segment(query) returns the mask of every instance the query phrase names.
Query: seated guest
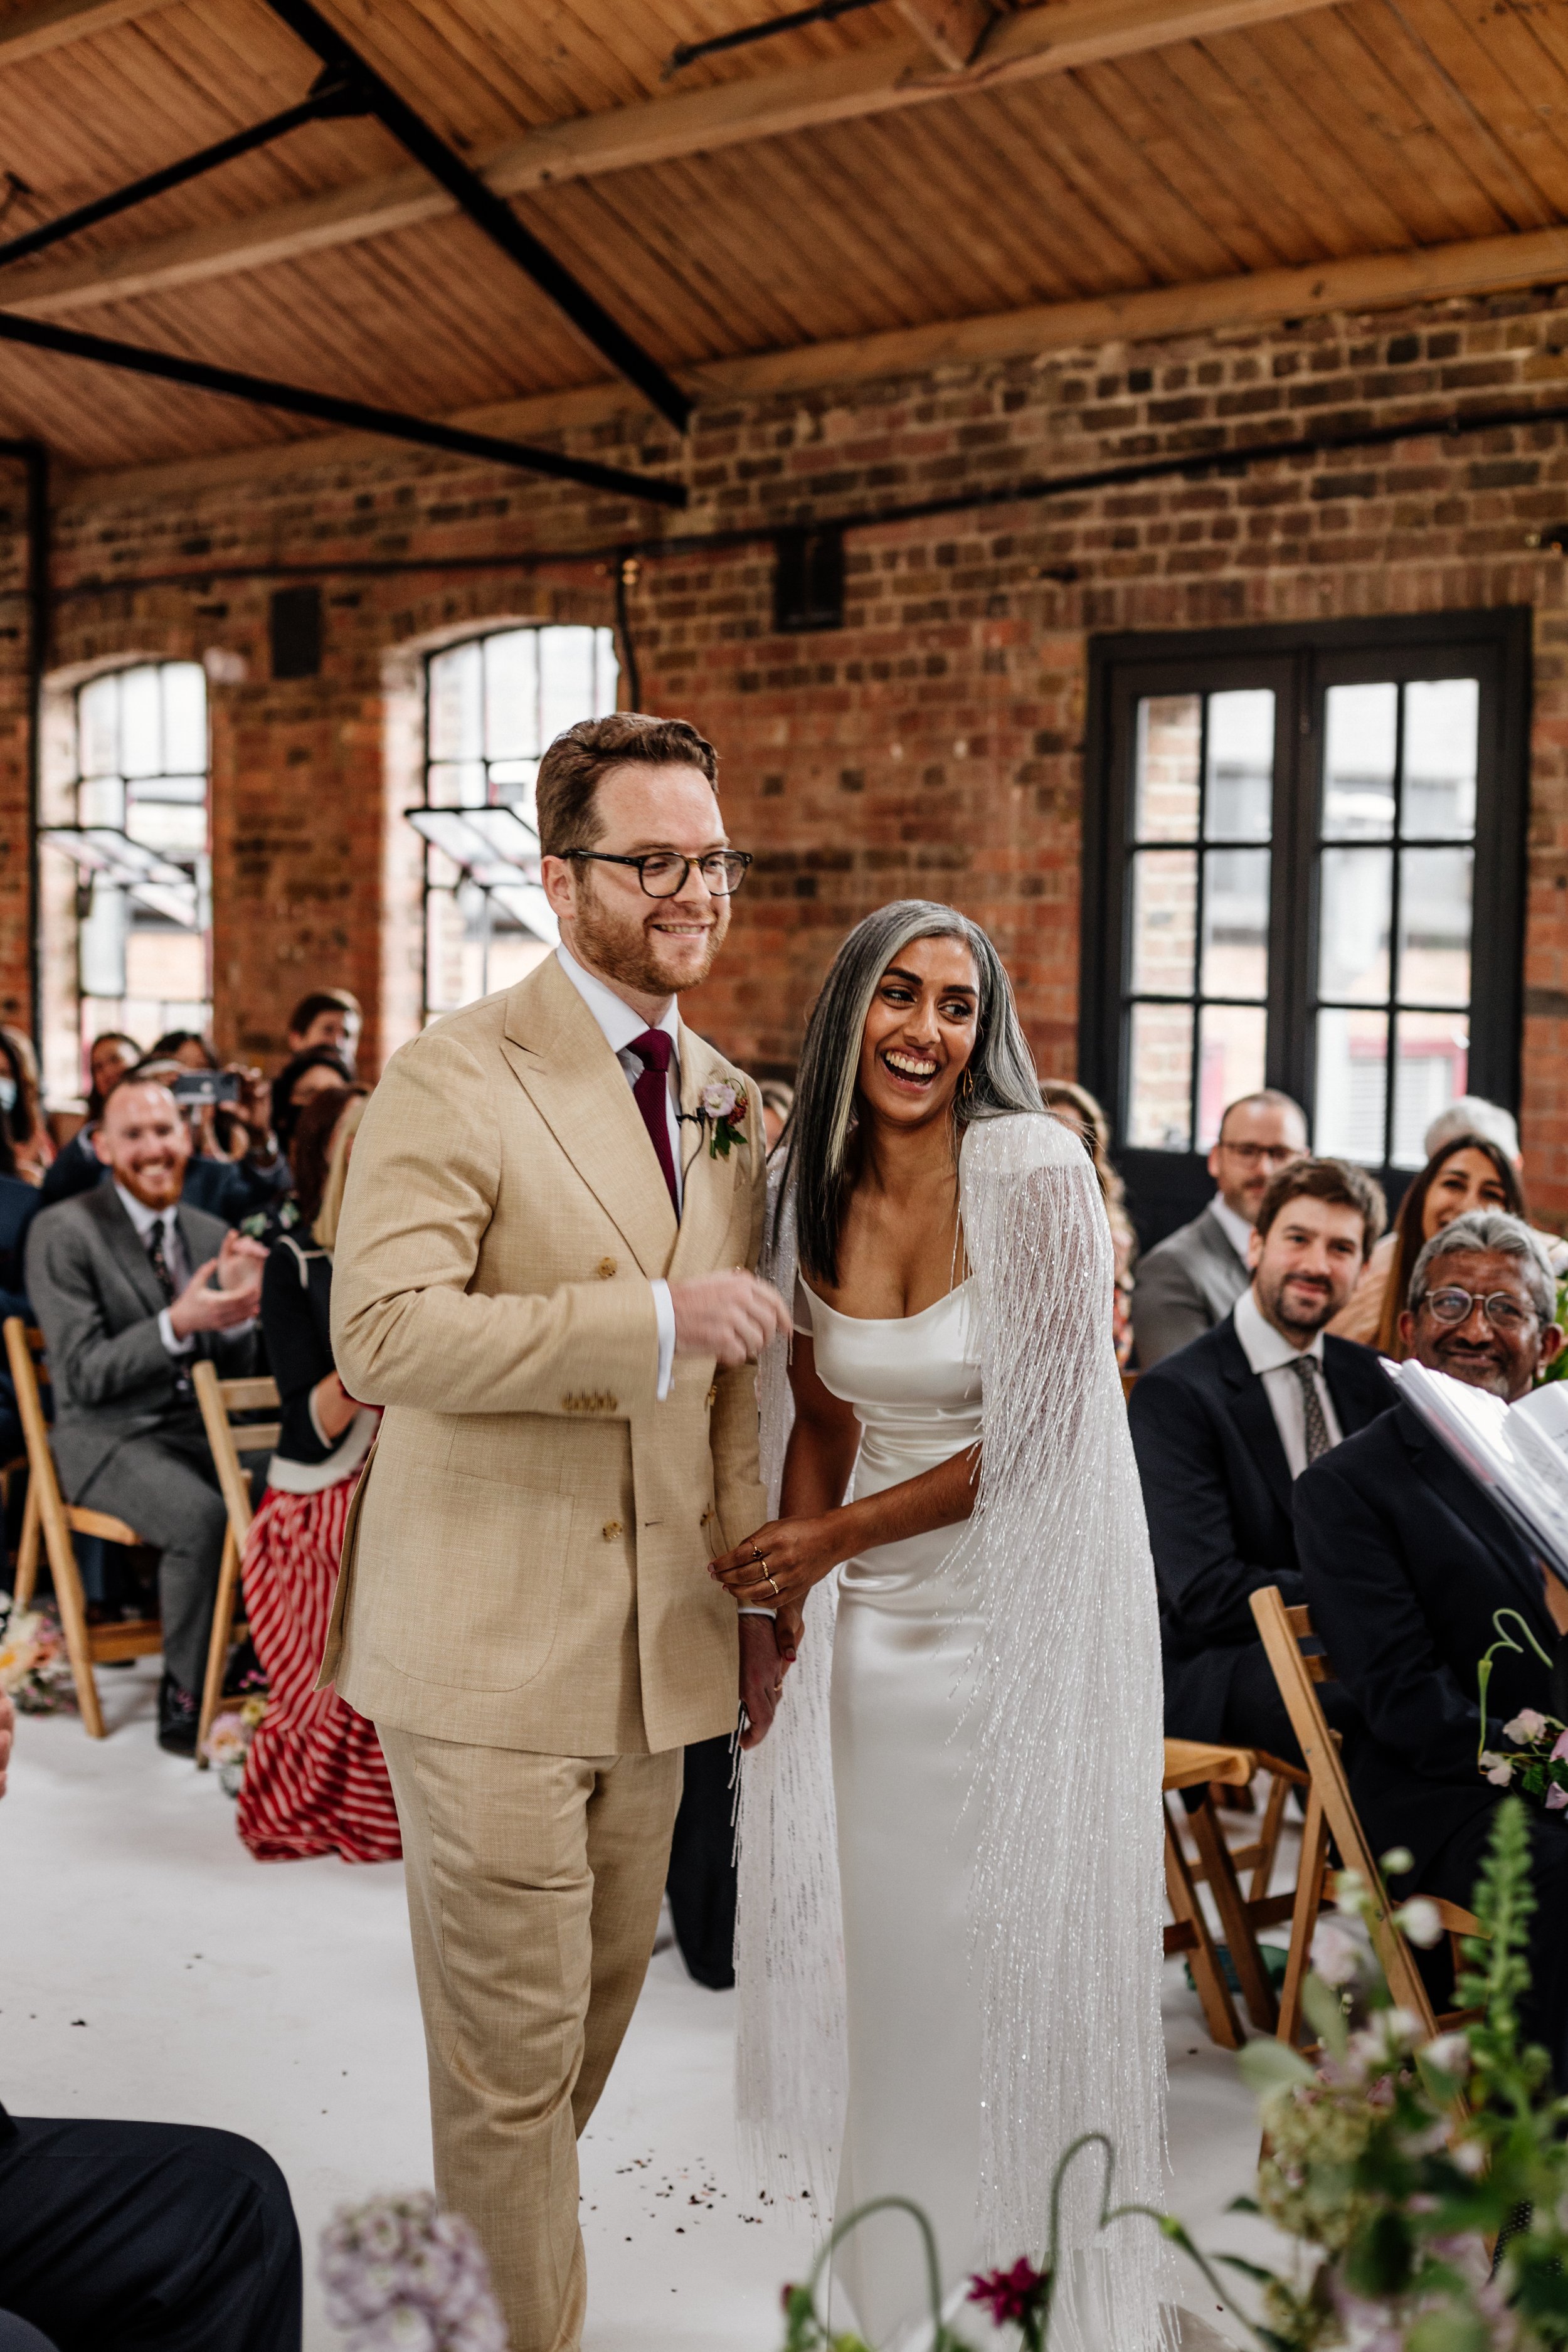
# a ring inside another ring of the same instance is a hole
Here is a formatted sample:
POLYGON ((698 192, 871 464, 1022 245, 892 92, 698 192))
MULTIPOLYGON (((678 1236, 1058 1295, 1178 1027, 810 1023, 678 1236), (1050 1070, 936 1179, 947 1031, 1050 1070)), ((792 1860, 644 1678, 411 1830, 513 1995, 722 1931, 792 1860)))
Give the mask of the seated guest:
MULTIPOLYGON (((1297 1490, 1296 1531, 1312 1623, 1367 1728, 1349 1764, 1352 1791, 1374 1854, 1403 1845, 1415 1858, 1407 1887, 1468 1906, 1501 1791, 1482 1779, 1479 1663, 1498 1640, 1497 1612, 1513 1611, 1548 1657, 1567 1658, 1568 1593, 1411 1407, 1400 1402, 1307 1473, 1297 1490)), ((1499 1211, 1480 1211, 1452 1221, 1427 1242, 1415 1266, 1403 1325, 1406 1352, 1422 1365, 1515 1402, 1562 1349, 1551 1274, 1524 1223, 1499 1211)), ((1558 2093, 1568 2093, 1568 1813, 1531 1813, 1535 1912, 1531 1929, 1527 2029, 1551 2051, 1558 2093)), ((1501 1745, 1502 1726, 1525 1707, 1563 1715, 1552 1685, 1562 1680, 1521 1638, 1495 1656, 1487 1701, 1489 1742, 1501 1745)))
MULTIPOLYGON (((38 1189, 17 1177, 6 1118, 0 1112, 0 1320, 18 1317, 30 1325, 33 1314, 26 1294, 23 1255, 27 1230, 42 1202, 38 1189)), ((13 1462, 23 1453, 23 1436, 7 1362, 0 1350, 0 1466, 13 1462)), ((0 1530, 0 1551, 5 1548, 5 1536, 0 1530)))
MULTIPOLYGON (((192 1076, 208 1075, 205 1059, 193 1067, 194 1055, 208 1052, 193 1032, 169 1033, 184 1042, 181 1055, 151 1055, 134 1066, 133 1077, 171 1087, 190 1129, 192 1146, 182 1192, 184 1203, 235 1226, 256 1213, 268 1211, 289 1186, 289 1171, 270 1126, 270 1087, 259 1073, 234 1064, 227 1072, 240 1083, 235 1112, 250 1132, 244 1158, 237 1160, 220 1146, 216 1130, 214 1102, 190 1098, 184 1090, 192 1076)), ((84 1129, 62 1151, 43 1181, 43 1200, 48 1206, 106 1181, 105 1166, 96 1146, 97 1125, 84 1129)))
MULTIPOLYGON (((1276 1175, 1264 1194, 1249 1240, 1252 1282, 1218 1326, 1139 1378, 1130 1401, 1130 1421, 1147 1514, 1161 1608, 1167 1736, 1260 1748, 1299 1766, 1301 1758, 1249 1611, 1252 1592, 1277 1584, 1289 1605, 1302 1601, 1294 1523, 1298 1481, 1308 1465, 1388 1408, 1389 1384, 1370 1351, 1323 1335, 1383 1226, 1384 1196, 1365 1173, 1335 1159, 1298 1160, 1276 1175)), ((1330 1718, 1341 1701, 1326 1691, 1330 1718)))
POLYGON ((1089 1150, 1110 1227, 1114 1251, 1113 1341, 1119 1367, 1125 1370, 1131 1360, 1134 1346, 1131 1310, 1138 1248, 1137 1235, 1126 1206, 1124 1185, 1110 1159, 1110 1123, 1099 1101, 1090 1091, 1071 1080, 1049 1078, 1040 1081, 1042 1104, 1058 1121, 1074 1129, 1089 1150))
POLYGON ((39 1186, 56 1156, 54 1142, 48 1132, 43 1110, 37 1065, 32 1044, 23 1032, 9 1026, 0 1026, 0 1109, 7 1120, 16 1162, 15 1172, 30 1185, 39 1186))
POLYGON ((102 1033, 91 1042, 88 1060, 89 1082, 84 1122, 58 1153, 44 1181, 44 1199, 48 1202, 70 1197, 100 1181, 103 1171, 93 1147, 92 1137, 109 1090, 143 1059, 142 1049, 124 1033, 102 1033))
POLYGON ((164 1664, 159 1704, 159 1740, 171 1752, 192 1755, 226 1517, 188 1369, 197 1355, 211 1357, 226 1377, 254 1369, 262 1250, 180 1197, 190 1152, 190 1131, 166 1087, 130 1077, 111 1092, 94 1141, 110 1181, 36 1216, 26 1242, 26 1286, 47 1341, 55 1402, 53 1451, 68 1499, 124 1518, 161 1553, 158 1570, 164 1664))
POLYGON ((1217 1192, 1199 1216, 1149 1250, 1141 1262, 1132 1295, 1131 1312, 1137 1362, 1145 1370, 1221 1321, 1246 1288, 1249 1278, 1248 1238, 1266 1190, 1277 1171, 1307 1154, 1305 1115, 1289 1096, 1270 1087, 1235 1101, 1226 1108, 1206 1164, 1217 1192))
POLYGON ((279 1149, 286 1155, 290 1154, 295 1127, 302 1109, 314 1095, 353 1084, 353 1069, 338 1051, 324 1047, 314 1047, 297 1054, 278 1075, 271 1087, 271 1123, 279 1149))
POLYGON ((290 1057, 321 1046, 336 1051, 352 1074, 355 1066, 363 1014, 359 1000, 347 989, 327 989, 310 992, 295 1006, 287 1024, 287 1038, 290 1057))
MULTIPOLYGON (((10 2352, 298 2352, 301 2342, 302 2271, 299 2233, 288 2186, 276 2163, 258 2145, 224 2130, 184 2125, 8 2116, 0 2106, 0 2347, 10 2352)), ((12 1700, 0 1691, 0 1797, 4 1797, 16 1720, 12 1700)))
POLYGON ((1437 1143, 1425 1167, 1407 1188, 1392 1229, 1373 1252, 1352 1297, 1330 1327, 1334 1334, 1374 1348, 1399 1361, 1406 1352, 1399 1330, 1414 1265, 1427 1240, 1455 1218, 1479 1209, 1498 1209, 1521 1218, 1526 1212, 1516 1170, 1496 1140, 1479 1132, 1462 1131, 1437 1143))
POLYGON ((331 1255, 353 1140, 364 1108, 365 1092, 338 1088, 311 1099, 300 1117, 294 1153, 301 1224, 272 1245, 262 1281, 262 1320, 268 1355, 281 1397, 281 1437, 244 1552, 243 1580, 251 1638, 269 1687, 267 1711, 247 1755, 238 1803, 238 1833, 258 1860, 288 1859, 333 1852, 354 1863, 395 1860, 402 1854, 398 1820, 374 1726, 315 1681, 325 1643, 348 1509, 380 1417, 348 1396, 333 1366, 330 1335, 331 1255))

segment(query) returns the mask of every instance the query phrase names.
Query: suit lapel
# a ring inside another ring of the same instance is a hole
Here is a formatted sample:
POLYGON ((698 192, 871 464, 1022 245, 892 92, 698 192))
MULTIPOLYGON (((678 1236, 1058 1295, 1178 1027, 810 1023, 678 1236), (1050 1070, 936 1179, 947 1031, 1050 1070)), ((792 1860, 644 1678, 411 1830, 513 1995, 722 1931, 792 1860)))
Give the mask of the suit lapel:
POLYGON ((159 1315, 166 1302, 151 1265, 143 1244, 111 1181, 96 1188, 87 1198, 94 1214, 98 1217, 106 1246, 151 1315, 159 1315))
POLYGON ((1231 1395, 1233 1416, 1263 1475, 1275 1502, 1288 1522, 1292 1520, 1292 1479, 1262 1379, 1254 1373, 1230 1321, 1222 1327, 1221 1371, 1231 1395))
POLYGON ((732 1213, 739 1156, 749 1153, 749 1141, 732 1149, 729 1157, 716 1157, 710 1150, 710 1129, 696 1119, 702 1088, 711 1078, 726 1075, 719 1066, 711 1047, 682 1023, 680 1035, 680 1073, 682 1207, 679 1231, 668 1271, 675 1277, 714 1270, 715 1256, 732 1213))
POLYGON ((622 1234, 642 1270, 650 1279, 665 1276, 678 1235, 675 1213, 657 1156, 626 1076, 592 1013, 552 955, 508 995, 502 1049, 508 1063, 581 1178, 622 1234))

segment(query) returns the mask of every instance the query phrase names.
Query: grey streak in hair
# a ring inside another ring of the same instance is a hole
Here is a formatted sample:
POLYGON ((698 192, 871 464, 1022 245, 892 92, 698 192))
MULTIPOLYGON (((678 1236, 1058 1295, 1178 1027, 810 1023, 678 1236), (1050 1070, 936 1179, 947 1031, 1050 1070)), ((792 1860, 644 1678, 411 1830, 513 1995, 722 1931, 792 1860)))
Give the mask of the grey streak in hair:
POLYGON ((949 905, 915 899, 893 902, 864 919, 843 940, 809 1019, 798 1073, 784 1189, 795 1191, 799 1256, 805 1272, 828 1284, 837 1281, 837 1254, 845 1171, 854 1121, 858 1074, 864 1028, 879 982, 901 949, 921 938, 953 938, 964 943, 973 959, 980 988, 976 1040, 967 1074, 973 1083, 955 1112, 960 1127, 977 1118, 1042 1110, 1039 1084, 1016 1012, 1010 982, 994 944, 978 925, 949 905))
POLYGON ((1523 1221, 1500 1210, 1478 1210, 1459 1215, 1426 1241, 1412 1272, 1407 1302, 1411 1313, 1416 1312, 1434 1286, 1433 1270, 1445 1257, 1468 1251, 1494 1253, 1521 1260, 1533 1307, 1543 1325, 1553 1320, 1557 1287, 1542 1250, 1523 1221))

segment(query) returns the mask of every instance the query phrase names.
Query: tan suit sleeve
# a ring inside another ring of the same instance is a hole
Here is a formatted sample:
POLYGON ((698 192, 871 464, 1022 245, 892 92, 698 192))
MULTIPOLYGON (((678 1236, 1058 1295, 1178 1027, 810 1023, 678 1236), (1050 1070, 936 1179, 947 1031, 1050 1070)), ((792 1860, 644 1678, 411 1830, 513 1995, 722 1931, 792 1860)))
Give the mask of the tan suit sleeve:
POLYGON ((546 1294, 487 1296, 470 1291, 482 1238, 494 1213, 501 1177, 500 1132, 491 1100, 496 1079, 462 1043, 436 1031, 395 1055, 371 1099, 355 1141, 334 1255, 331 1313, 334 1360, 350 1394, 369 1405, 412 1405, 451 1414, 564 1413, 583 1390, 613 1391, 612 1419, 651 1410, 656 1399, 658 1359, 657 1318, 649 1284, 593 1280, 563 1285, 546 1294))
MULTIPOLYGON (((723 1549, 731 1548, 765 1523, 768 1516, 760 1470, 756 1366, 749 1362, 737 1370, 719 1370, 710 1426, 714 1475, 714 1496, 723 1549)), ((765 1150, 752 1150, 752 1219, 746 1264, 754 1270, 761 1254, 767 1197, 765 1150)), ((754 1138, 764 1135, 761 1098, 754 1085, 747 1080, 748 1115, 754 1138)))

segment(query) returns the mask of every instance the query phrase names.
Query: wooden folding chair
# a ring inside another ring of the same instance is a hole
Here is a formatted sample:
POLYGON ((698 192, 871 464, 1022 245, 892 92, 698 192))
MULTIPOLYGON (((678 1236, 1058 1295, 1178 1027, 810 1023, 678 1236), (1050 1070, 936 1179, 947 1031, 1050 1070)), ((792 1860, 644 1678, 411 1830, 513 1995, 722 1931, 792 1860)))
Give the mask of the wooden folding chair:
POLYGON ((1207 1884, 1249 2016, 1264 2032, 1274 2030, 1277 2006, 1256 1937, 1258 1906, 1242 1895, 1237 1874, 1237 1858, 1227 1847, 1215 1815, 1210 1792, 1213 1784, 1246 1786, 1258 1769, 1258 1759, 1250 1749, 1170 1738, 1164 1741, 1163 1795, 1194 1789, 1203 1791, 1195 1808, 1174 1816, 1168 1801, 1164 1806, 1166 1885, 1173 1921, 1164 1931, 1165 1955, 1186 1951, 1211 2038, 1223 2048, 1238 2049, 1243 2037, 1215 1940, 1209 1928, 1197 1889, 1207 1884), (1189 1862, 1180 1834, 1184 1824, 1197 1847, 1198 1862, 1189 1862))
MULTIPOLYGON (((1342 1866, 1358 1874, 1367 1889, 1369 1930, 1394 2001, 1416 2016, 1427 2038, 1469 2021, 1475 2011, 1435 2012, 1408 1944, 1393 1921, 1394 1909, 1352 1801, 1337 1739, 1327 1724, 1315 1686, 1338 1678, 1320 1646, 1309 1654, 1300 1645, 1315 1639, 1308 1609, 1285 1606, 1278 1588, 1270 1587, 1251 1595, 1251 1608, 1309 1771, 1309 1790, 1288 1965, 1279 2003, 1278 2038, 1294 2043, 1300 2021, 1301 1995, 1316 1920, 1329 1895, 1329 1845, 1331 1837, 1342 1866)), ((1487 1932, 1472 1913, 1442 1898, 1431 1897, 1450 1942, 1487 1932)))
POLYGON ((125 1522, 110 1515, 64 1502, 52 1454, 40 1396, 40 1381, 48 1379, 42 1334, 12 1317, 3 1325, 6 1353, 26 1451, 29 1482, 17 1560, 15 1597, 18 1611, 30 1604, 36 1584, 40 1537, 47 1556, 63 1635, 85 1729, 97 1739, 107 1736, 93 1671, 95 1663, 110 1663, 159 1652, 163 1644, 162 1626, 155 1617, 89 1626, 85 1598, 71 1538, 74 1532, 131 1548, 145 1548, 143 1538, 125 1522))
POLYGON ((280 1423, 244 1422, 236 1433, 236 1416, 264 1411, 279 1412, 280 1402, 276 1381, 268 1376, 220 1380, 214 1365, 205 1359, 194 1366, 194 1383, 227 1516, 199 1719, 196 1759, 199 1769, 206 1769, 205 1739, 220 1706, 230 1643, 246 1635, 247 1627, 235 1617, 242 1557, 252 1517, 248 1481, 240 1461, 241 1444, 247 1453, 274 1452, 280 1439, 280 1423))

